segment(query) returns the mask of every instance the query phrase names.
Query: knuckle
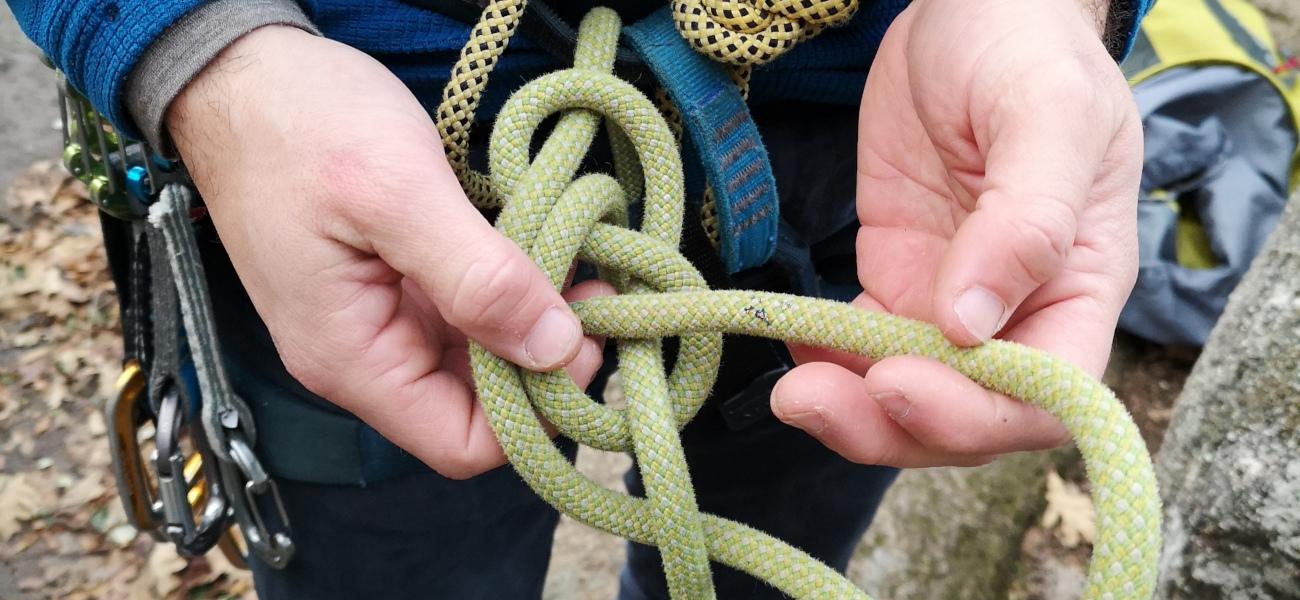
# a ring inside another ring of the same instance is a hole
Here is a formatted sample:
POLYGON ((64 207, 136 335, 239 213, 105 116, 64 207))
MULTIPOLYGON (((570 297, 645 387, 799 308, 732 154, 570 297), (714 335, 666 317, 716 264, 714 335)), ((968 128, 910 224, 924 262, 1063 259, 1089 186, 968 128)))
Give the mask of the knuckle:
POLYGON ((375 186, 384 186, 388 179, 370 155, 365 152, 363 147, 346 146, 322 149, 314 165, 314 179, 319 183, 322 193, 319 199, 322 206, 351 212, 361 200, 374 197, 375 186))
POLYGON ((1101 106, 1101 92, 1097 77, 1092 73, 1093 69, 1086 64, 1066 60, 1067 64, 1045 70, 1035 77, 1019 77, 1011 80, 1012 89, 1016 89, 1018 93, 1006 98, 1028 107, 1058 106, 1063 103, 1089 112, 1101 106))
POLYGON ((1014 223, 1011 233, 1013 242, 1010 247, 1013 257, 1022 271, 1034 282, 1043 283, 1053 276, 1063 262, 1073 244, 1077 225, 1073 211, 1060 199, 1046 198, 1039 202, 1028 203, 1019 208, 1021 215, 1014 223))
POLYGON ((534 281, 531 271, 532 265, 522 253, 513 252, 503 248, 492 248, 473 259, 456 281, 447 314, 448 320, 458 326, 481 324, 499 324, 516 319, 531 298, 530 284, 534 281))
POLYGON ((1098 80, 1091 74, 1089 69, 1082 65, 1078 68, 1069 68, 1052 71, 1054 75, 1050 78, 1050 87, 1058 97, 1070 98, 1080 100, 1086 105, 1092 105, 1099 97, 1098 80))
POLYGON ((381 231, 403 226, 420 217, 427 207, 424 203, 408 201, 413 196, 426 195, 428 185, 416 172, 395 166, 407 162, 364 140, 353 145, 323 149, 317 157, 312 174, 315 188, 320 192, 317 202, 323 212, 344 217, 368 231, 381 231))

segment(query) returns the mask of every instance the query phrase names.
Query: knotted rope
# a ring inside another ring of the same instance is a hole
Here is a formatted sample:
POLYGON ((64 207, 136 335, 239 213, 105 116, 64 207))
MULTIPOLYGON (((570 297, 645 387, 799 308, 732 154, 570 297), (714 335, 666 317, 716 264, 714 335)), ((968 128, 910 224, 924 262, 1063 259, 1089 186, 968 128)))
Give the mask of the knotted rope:
MULTIPOLYGON (((643 93, 610 73, 621 24, 615 12, 597 8, 583 20, 573 68, 542 76, 519 89, 501 110, 490 139, 490 179, 462 168, 463 181, 475 181, 502 203, 497 227, 530 254, 558 289, 575 258, 597 265, 622 294, 573 304, 586 332, 617 340, 628 406, 620 410, 596 403, 563 373, 527 372, 472 344, 471 359, 478 395, 510 463, 537 494, 564 514, 597 529, 659 548, 673 599, 713 598, 709 559, 749 572, 795 598, 868 598, 844 577, 796 548, 751 528, 698 510, 678 432, 702 406, 716 377, 723 332, 760 336, 836 349, 874 358, 914 354, 937 359, 990 389, 1034 403, 1060 418, 1076 439, 1092 481, 1098 528, 1086 597, 1091 598, 1147 598, 1152 593, 1160 541, 1159 504, 1152 465, 1134 423, 1108 389, 1068 363, 1032 348, 996 341, 968 350, 952 346, 934 326, 884 314, 863 312, 843 303, 756 291, 708 291, 701 275, 677 250, 684 207, 682 166, 678 146, 666 121, 643 93), (633 452, 647 490, 644 500, 606 489, 578 472, 552 443, 541 417, 569 438, 598 449, 633 452), (575 175, 603 119, 610 130, 618 179, 604 174, 575 175), (530 144, 542 121, 558 112, 561 116, 540 150, 530 160, 530 144), (672 372, 665 372, 660 339, 680 336, 680 351, 672 372), (643 198, 644 214, 640 230, 626 228, 626 206, 643 198)), ((523 6, 520 0, 492 2, 475 32, 490 31, 490 40, 471 39, 455 72, 471 80, 449 82, 447 98, 464 98, 464 89, 482 89, 492 62, 479 54, 483 47, 503 48, 523 6)), ((464 139, 444 130, 449 148, 464 139)), ((438 115, 457 115, 473 119, 462 107, 438 115)))
POLYGON ((826 27, 847 23, 857 11, 858 0, 673 0, 673 17, 678 30, 696 50, 721 62, 741 67, 766 63, 776 59, 799 43, 820 33, 826 27))

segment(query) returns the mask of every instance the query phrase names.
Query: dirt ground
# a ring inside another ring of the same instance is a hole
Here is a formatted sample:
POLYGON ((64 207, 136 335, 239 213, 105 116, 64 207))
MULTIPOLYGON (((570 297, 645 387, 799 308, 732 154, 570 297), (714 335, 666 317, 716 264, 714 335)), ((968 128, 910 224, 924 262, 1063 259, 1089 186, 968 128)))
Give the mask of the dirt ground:
MULTIPOLYGON (((105 270, 93 209, 83 198, 85 191, 51 163, 30 165, 58 155, 57 129, 52 76, 17 29, 7 7, 0 2, 0 150, 0 599, 53 598, 253 598, 249 579, 217 554, 187 562, 128 526, 112 485, 102 408, 110 392, 120 356, 114 297, 105 270)), ((1108 379, 1130 406, 1153 450, 1169 417, 1169 406, 1196 354, 1192 351, 1151 346, 1124 338, 1108 379)), ((624 548, 621 541, 564 519, 558 532, 545 598, 613 598, 624 548)), ((1039 526, 1028 533, 1022 545, 1022 576, 1017 579, 1014 597, 1051 599, 1077 596, 1087 545, 1065 548, 1053 531, 1039 526)), ((608 487, 621 489, 620 475, 630 462, 625 456, 583 450, 578 467, 608 487)), ((1300 14, 1300 6, 1290 0, 1260 0, 1277 14, 1300 14)), ((1300 48, 1300 28, 1283 24, 1278 32, 1293 36, 1287 45, 1300 48)), ((1062 472, 1068 482, 1082 474, 1062 472)))
MULTIPOLYGON (((52 73, 42 62, 38 50, 22 35, 6 3, 0 3, 0 134, 4 135, 0 147, 0 195, 8 188, 14 177, 29 167, 35 160, 57 156, 59 148, 56 95, 52 73)), ((0 203, 0 217, 5 216, 3 203, 0 203)))

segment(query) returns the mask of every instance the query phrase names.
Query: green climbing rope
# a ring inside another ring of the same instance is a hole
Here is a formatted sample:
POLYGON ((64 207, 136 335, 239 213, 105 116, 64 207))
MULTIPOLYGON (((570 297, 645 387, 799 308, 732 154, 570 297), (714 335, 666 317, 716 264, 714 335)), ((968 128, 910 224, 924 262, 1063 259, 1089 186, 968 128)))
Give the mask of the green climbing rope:
POLYGON ((628 403, 624 410, 595 403, 563 373, 526 372, 474 345, 470 351, 478 394, 509 461, 537 494, 560 511, 589 526, 659 548, 673 599, 712 598, 709 559, 749 572, 795 598, 868 598, 843 576, 794 547, 747 526, 698 511, 678 431, 702 406, 716 377, 723 332, 753 335, 832 348, 871 357, 921 355, 940 360, 986 387, 1035 404, 1059 417, 1074 436, 1087 465, 1099 523, 1086 596, 1090 598, 1149 598, 1153 590, 1160 542, 1160 508, 1152 465, 1135 425, 1110 390, 1073 366, 1044 352, 998 340, 968 350, 954 347, 933 326, 893 316, 861 311, 842 303, 755 291, 709 291, 700 275, 677 251, 684 207, 682 166, 678 146, 664 118, 644 94, 610 73, 621 24, 615 12, 597 8, 582 22, 574 67, 538 78, 519 89, 501 110, 490 139, 490 187, 503 204, 497 227, 531 255, 558 289, 575 258, 597 265, 622 294, 574 304, 586 332, 616 339, 628 403), (644 500, 606 489, 579 473, 553 444, 540 418, 544 417, 565 435, 595 448, 633 452, 647 490, 644 500), (596 173, 574 178, 603 120, 612 133, 618 178, 596 173), (540 150, 530 159, 530 144, 543 120, 557 113, 562 116, 540 150), (680 354, 671 373, 665 371, 660 339, 680 336, 680 354), (626 206, 635 201, 645 202, 640 230, 626 228, 626 206))

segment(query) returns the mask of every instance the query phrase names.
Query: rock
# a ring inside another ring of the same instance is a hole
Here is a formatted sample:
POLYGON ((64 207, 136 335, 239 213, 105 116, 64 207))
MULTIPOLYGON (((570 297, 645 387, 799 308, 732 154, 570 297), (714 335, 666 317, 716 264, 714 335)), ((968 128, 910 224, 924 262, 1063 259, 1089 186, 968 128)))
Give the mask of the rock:
POLYGON ((1268 21, 1276 42, 1286 50, 1293 52, 1300 52, 1300 4, 1292 0, 1253 0, 1257 7, 1268 17, 1268 21))
POLYGON ((966 600, 1004 598, 1016 568, 1023 532, 1037 519, 1043 507, 1046 471, 1075 457, 1073 450, 1014 454, 979 468, 937 468, 905 471, 889 491, 850 568, 850 577, 874 597, 895 600, 939 598, 966 600))
POLYGON ((1162 598, 1300 598, 1300 377, 1300 198, 1293 198, 1273 236, 1233 295, 1174 408, 1170 426, 1156 464, 1165 505, 1165 545, 1158 596, 1162 598))

